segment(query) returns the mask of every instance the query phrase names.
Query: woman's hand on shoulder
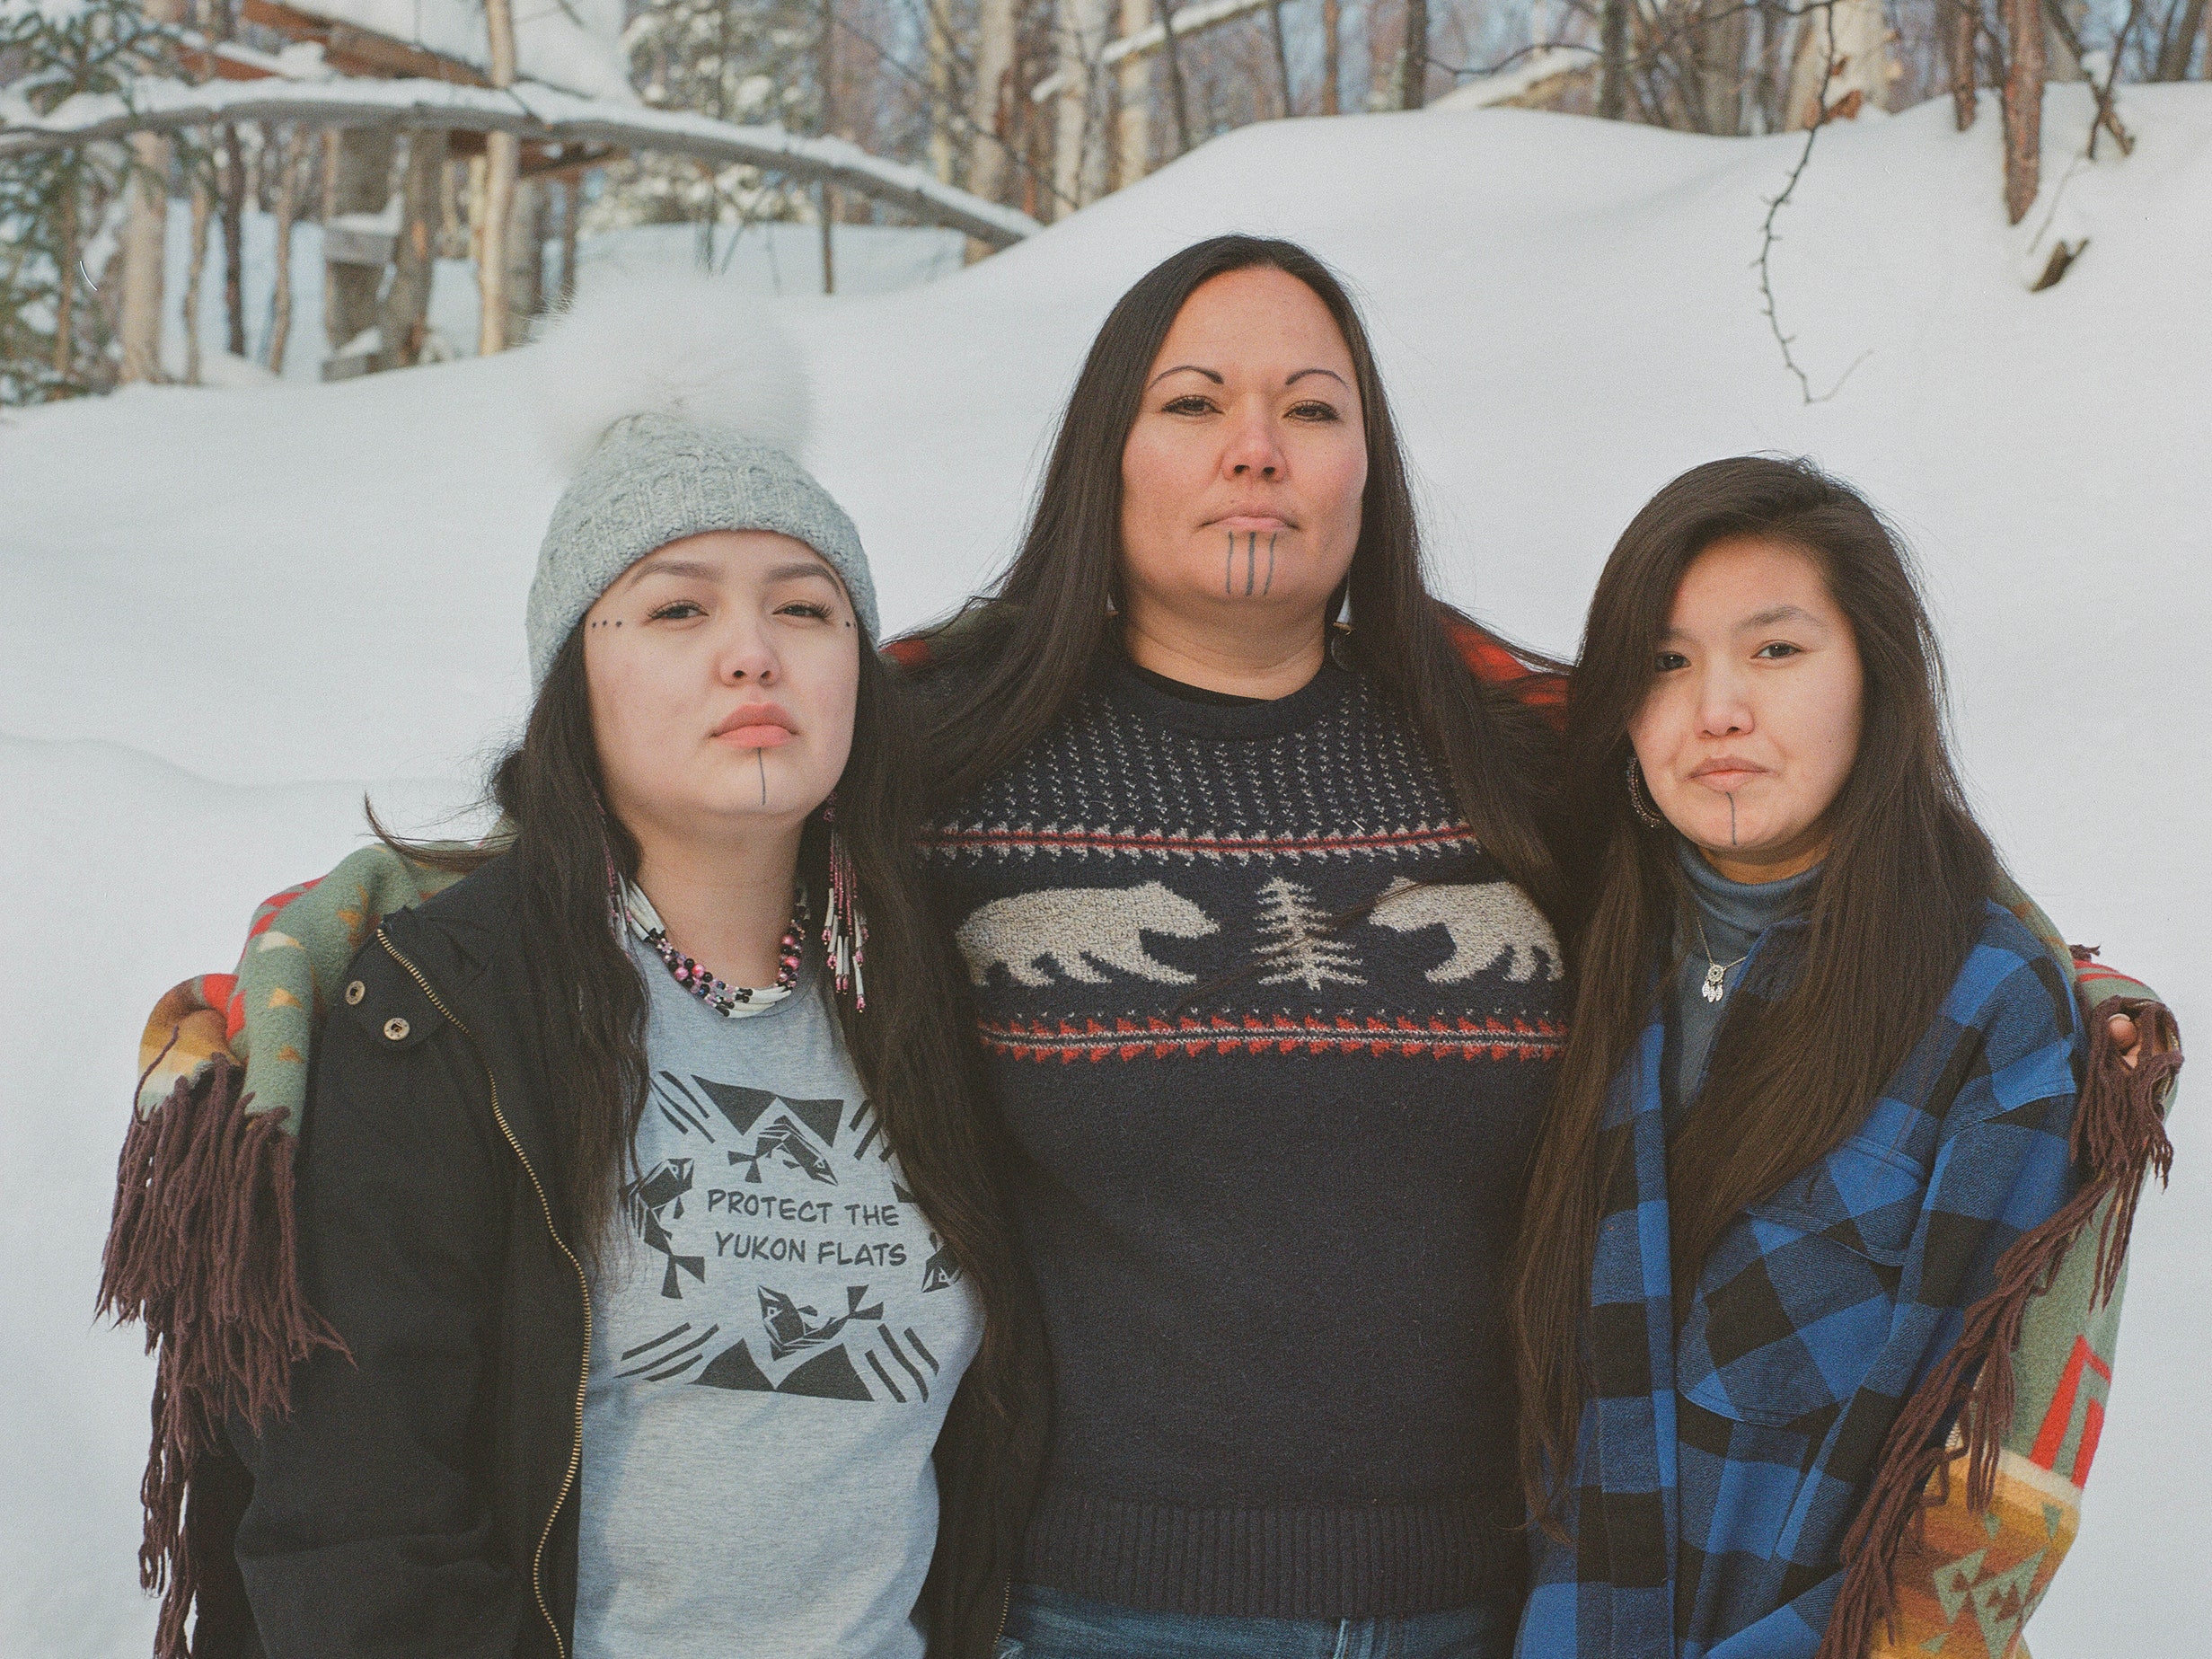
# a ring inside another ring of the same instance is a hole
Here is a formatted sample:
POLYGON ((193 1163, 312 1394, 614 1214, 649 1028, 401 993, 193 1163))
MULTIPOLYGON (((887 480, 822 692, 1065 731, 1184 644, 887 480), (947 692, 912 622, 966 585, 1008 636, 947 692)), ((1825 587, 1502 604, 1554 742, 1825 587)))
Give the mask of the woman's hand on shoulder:
POLYGON ((2166 1052, 2167 1046, 2163 1030, 2155 1026, 2146 1037, 2136 1020, 2125 1013, 2116 1013, 2109 1018, 2108 1028, 2112 1041, 2123 1063, 2131 1069, 2137 1068, 2143 1057, 2155 1057, 2166 1052))

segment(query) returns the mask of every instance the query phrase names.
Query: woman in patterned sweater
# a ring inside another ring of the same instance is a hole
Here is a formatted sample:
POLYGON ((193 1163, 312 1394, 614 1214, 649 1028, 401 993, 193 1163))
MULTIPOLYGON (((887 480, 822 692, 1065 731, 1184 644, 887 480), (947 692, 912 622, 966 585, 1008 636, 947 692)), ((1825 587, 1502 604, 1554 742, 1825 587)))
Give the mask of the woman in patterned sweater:
POLYGON ((1101 1654, 1503 1655, 1524 1574, 1503 1292, 1520 1171, 1561 1045, 1562 958, 1543 912, 1555 881, 1538 819, 1549 734, 1524 701, 1470 671, 1454 635, 1467 625, 1425 588, 1403 458, 1361 322, 1333 276, 1291 244, 1226 236, 1185 250, 1143 278, 1107 318, 1079 379, 1024 546, 995 594, 928 642, 923 679, 937 701, 931 758, 945 782, 925 852, 967 961, 1013 1160, 1011 1195, 1044 1308, 1055 1376, 1055 1421, 1001 1651, 1037 1659, 1101 1654))

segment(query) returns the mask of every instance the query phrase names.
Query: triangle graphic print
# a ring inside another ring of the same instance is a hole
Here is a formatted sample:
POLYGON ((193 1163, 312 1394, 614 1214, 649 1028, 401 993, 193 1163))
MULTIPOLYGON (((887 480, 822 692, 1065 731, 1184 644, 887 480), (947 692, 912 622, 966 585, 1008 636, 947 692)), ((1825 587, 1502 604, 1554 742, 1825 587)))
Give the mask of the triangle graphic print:
POLYGON ((767 1109, 779 1102, 826 1146, 834 1147, 840 1129, 844 1103, 842 1099, 796 1099, 768 1091, 714 1081, 695 1074, 692 1081, 741 1134, 750 1133, 767 1109))
POLYGON ((795 1369, 778 1388, 777 1392, 824 1399, 870 1401, 873 1398, 853 1365, 845 1346, 841 1344, 795 1369))
POLYGON ((823 1399, 872 1402, 874 1399, 842 1343, 820 1354, 794 1369, 780 1384, 771 1383, 743 1339, 714 1358, 691 1381, 692 1384, 736 1391, 771 1392, 823 1399))
POLYGON ((773 1391, 773 1386, 750 1354, 746 1343, 742 1340, 709 1362, 692 1381, 693 1385, 751 1391, 773 1391))

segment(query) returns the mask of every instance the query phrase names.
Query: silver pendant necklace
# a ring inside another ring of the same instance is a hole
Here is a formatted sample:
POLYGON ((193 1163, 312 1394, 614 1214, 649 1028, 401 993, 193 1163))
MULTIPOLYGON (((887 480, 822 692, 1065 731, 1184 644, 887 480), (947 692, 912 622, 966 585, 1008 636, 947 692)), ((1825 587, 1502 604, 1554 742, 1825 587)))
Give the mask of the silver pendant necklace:
POLYGON ((1707 959, 1707 967, 1700 991, 1702 998, 1710 1003, 1719 1004, 1726 994, 1725 974, 1748 959, 1749 952, 1728 964, 1720 964, 1714 958, 1702 922, 1702 916, 1693 904, 1693 921, 1697 929, 1701 946, 1707 959))

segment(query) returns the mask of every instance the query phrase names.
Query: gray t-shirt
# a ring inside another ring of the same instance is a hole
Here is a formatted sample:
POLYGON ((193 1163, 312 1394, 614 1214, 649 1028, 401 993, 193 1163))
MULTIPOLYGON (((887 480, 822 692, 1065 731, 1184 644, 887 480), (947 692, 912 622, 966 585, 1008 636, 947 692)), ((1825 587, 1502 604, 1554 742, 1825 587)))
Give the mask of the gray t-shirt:
POLYGON ((934 1548, 939 1506, 931 1452, 955 1388, 982 1338, 981 1307, 914 1203, 844 1050, 833 1011, 811 962, 792 995, 731 1019, 678 987, 659 958, 634 940, 630 947, 649 987, 650 1096, 638 1134, 639 1179, 624 1191, 624 1226, 593 1288, 595 1320, 584 1418, 575 1640, 578 1659, 921 1659, 924 1645, 913 1611, 934 1548))

